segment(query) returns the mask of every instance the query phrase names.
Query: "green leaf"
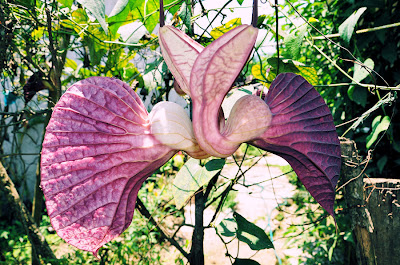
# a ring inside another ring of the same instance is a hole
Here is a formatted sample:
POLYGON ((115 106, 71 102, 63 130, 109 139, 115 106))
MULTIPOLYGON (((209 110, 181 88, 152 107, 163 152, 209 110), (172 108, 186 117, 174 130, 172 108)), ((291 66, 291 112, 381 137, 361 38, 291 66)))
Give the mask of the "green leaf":
POLYGON ((341 38, 347 43, 349 43, 352 35, 354 31, 355 26, 360 17, 365 11, 367 8, 365 7, 361 7, 363 8, 360 8, 354 13, 347 18, 339 27, 339 33, 341 38))
POLYGON ((347 92, 350 99, 360 105, 364 107, 366 106, 367 101, 368 93, 366 88, 353 85, 351 85, 348 90, 347 92))
POLYGON ((142 22, 136 21, 131 23, 124 25, 119 28, 117 32, 120 34, 123 41, 130 44, 139 43, 140 39, 147 33, 147 29, 144 26, 142 22))
POLYGON ((293 32, 285 37, 284 40, 285 45, 288 52, 294 60, 301 56, 300 55, 301 46, 303 41, 303 39, 307 31, 307 24, 303 24, 298 30, 293 32), (296 35, 297 31, 299 33, 296 35))
POLYGON ((210 33, 210 34, 214 39, 218 39, 220 37, 225 33, 241 25, 242 25, 241 18, 236 18, 229 21, 221 26, 214 28, 210 33))
POLYGON ((267 76, 267 71, 265 69, 261 69, 261 68, 260 64, 256 63, 258 64, 253 65, 251 69, 251 72, 254 78, 261 80, 266 80, 267 76))
POLYGON ((299 70, 299 74, 305 78, 309 83, 313 85, 317 85, 318 83, 318 78, 317 71, 314 67, 296 65, 297 69, 299 70))
POLYGON ((104 0, 77 0, 78 3, 82 4, 83 8, 84 7, 91 12, 91 13, 97 20, 100 24, 105 33, 108 34, 107 23, 106 25, 105 16, 105 7, 104 0))
POLYGON ((354 70, 353 79, 356 81, 354 82, 359 82, 366 78, 368 76, 369 76, 370 71, 373 70, 374 68, 374 63, 372 59, 369 58, 365 60, 364 65, 368 67, 367 69, 361 65, 356 63, 354 66, 354 70), (371 70, 369 70, 370 68, 371 70))
POLYGON ((264 15, 260 15, 257 20, 257 28, 261 28, 261 27, 266 19, 267 17, 267 16, 263 14, 264 15))
POLYGON ((117 0, 116 5, 115 3, 114 7, 111 12, 108 16, 109 17, 115 16, 116 15, 120 13, 127 5, 129 1, 130 0, 117 0))
POLYGON ((78 66, 76 62, 73 60, 69 58, 66 58, 65 67, 69 67, 73 69, 74 70, 76 70, 78 66))
POLYGON ((57 1, 66 7, 71 8, 72 4, 73 4, 73 0, 59 0, 57 1))
MULTIPOLYGON (((360 105, 364 107, 366 106, 368 94, 366 89, 364 88, 353 85, 351 85, 348 90, 347 92, 350 99, 360 105)), ((369 76, 370 71, 374 68, 374 63, 372 59, 369 58, 365 60, 364 65, 370 69, 372 69, 371 70, 367 70, 366 68, 359 64, 355 63, 354 68, 354 72, 353 76, 354 82, 359 82, 366 78, 368 76, 369 76)))
POLYGON ((385 131, 389 128, 390 124, 391 121, 389 116, 386 116, 381 119, 381 117, 380 115, 376 117, 375 118, 372 123, 372 131, 370 135, 366 138, 367 143, 366 144, 367 149, 369 149, 378 138, 378 137, 380 133, 385 131))
POLYGON ((178 16, 182 19, 183 23, 187 28, 189 31, 190 33, 191 29, 191 10, 184 1, 181 7, 178 12, 178 16))
POLYGON ((232 264, 235 265, 259 265, 261 264, 256 261, 249 259, 242 259, 236 258, 234 263, 232 264))
POLYGON ((243 217, 239 214, 235 212, 234 217, 237 223, 238 228, 237 231, 237 239, 249 245, 252 250, 260 250, 270 248, 274 248, 273 244, 263 229, 248 221, 243 217))
POLYGON ((192 197, 198 190, 209 182, 223 167, 225 163, 225 159, 215 159, 211 160, 204 165, 206 166, 200 166, 200 160, 195 159, 191 158, 186 162, 177 174, 174 180, 173 185, 173 192, 176 206, 179 209, 183 207, 188 199, 192 197))
POLYGON ((228 237, 233 237, 236 235, 237 225, 236 221, 235 220, 231 218, 227 218, 220 222, 218 226, 216 228, 217 233, 218 233, 223 236, 228 237))
POLYGON ((242 5, 242 4, 244 0, 238 0, 236 1, 240 4, 238 5, 242 5))

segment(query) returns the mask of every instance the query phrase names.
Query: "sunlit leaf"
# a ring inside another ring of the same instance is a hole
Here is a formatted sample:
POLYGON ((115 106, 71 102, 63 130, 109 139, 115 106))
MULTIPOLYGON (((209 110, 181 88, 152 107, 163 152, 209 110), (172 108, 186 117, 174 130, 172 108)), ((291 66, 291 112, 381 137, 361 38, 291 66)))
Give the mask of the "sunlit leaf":
POLYGON ((266 70, 261 68, 260 64, 256 64, 252 66, 251 72, 254 78, 261 80, 266 80, 266 79, 268 75, 266 70))
POLYGON ((189 31, 190 33, 191 29, 191 10, 185 2, 184 1, 179 11, 178 12, 178 16, 182 19, 183 23, 187 28, 189 31))
POLYGON ((365 60, 364 64, 365 66, 361 65, 357 63, 354 64, 354 70, 353 79, 356 81, 354 82, 359 82, 366 78, 374 68, 374 63, 372 59, 369 58, 365 60), (367 68, 365 68, 366 65, 367 68))
POLYGON ((65 67, 69 67, 73 69, 74 70, 76 70, 78 66, 76 62, 73 60, 69 58, 66 58, 66 60, 65 67))
POLYGON ((116 15, 120 13, 127 5, 129 1, 130 0, 117 0, 117 1, 114 6, 112 10, 108 16, 109 17, 115 16, 116 15))
POLYGON ((82 6, 89 10, 91 14, 95 17, 100 24, 105 33, 108 34, 108 27, 105 20, 105 7, 104 0, 77 0, 78 3, 82 4, 82 6))
POLYGON ((225 24, 221 26, 214 28, 210 33, 210 34, 214 39, 218 39, 220 37, 225 33, 241 25, 242 25, 241 18, 236 18, 229 21, 225 24))
POLYGON ((119 31, 116 32, 120 34, 123 41, 131 44, 138 43, 141 39, 147 32, 147 30, 145 27, 142 22, 136 21, 125 25, 123 25, 117 30, 119 31))
POLYGON ((225 163, 225 159, 213 159, 208 162, 203 166, 200 165, 200 160, 191 158, 186 162, 177 174, 174 180, 173 185, 173 191, 176 207, 179 209, 183 207, 188 199, 192 197, 200 188, 208 183, 223 167, 225 163))
POLYGON ((73 0, 57 0, 57 1, 66 7, 71 8, 72 4, 73 4, 73 0))
POLYGON ((368 8, 364 7, 361 7, 354 13, 347 18, 339 27, 339 33, 341 38, 347 43, 349 43, 352 35, 354 31, 355 26, 360 17, 365 11, 368 8))
POLYGON ((275 248, 267 235, 264 230, 252 223, 248 221, 241 215, 235 212, 234 215, 237 225, 237 239, 247 244, 253 250, 259 250, 271 248, 275 248))
POLYGON ((314 67, 296 65, 297 69, 298 67, 299 72, 298 74, 305 78, 309 83, 313 85, 317 85, 318 83, 318 78, 317 71, 314 67))
POLYGON ((302 25, 298 30, 293 32, 284 38, 284 42, 287 50, 293 59, 297 59, 300 55, 301 46, 303 41, 303 39, 307 31, 307 24, 302 25))
POLYGON ((233 237, 236 235, 237 225, 236 221, 235 220, 231 218, 228 218, 221 221, 217 227, 216 225, 216 231, 221 235, 227 237, 233 237))
POLYGON ((391 121, 389 116, 386 116, 382 118, 380 115, 376 117, 375 118, 372 123, 372 130, 369 136, 367 136, 366 141, 366 146, 368 150, 376 141, 377 140, 380 133, 385 131, 389 128, 391 121))

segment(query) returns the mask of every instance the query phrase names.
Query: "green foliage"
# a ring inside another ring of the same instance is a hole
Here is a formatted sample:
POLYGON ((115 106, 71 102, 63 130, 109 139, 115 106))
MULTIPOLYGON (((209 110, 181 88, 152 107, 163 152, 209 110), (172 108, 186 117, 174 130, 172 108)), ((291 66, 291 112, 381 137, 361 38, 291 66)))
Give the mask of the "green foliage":
POLYGON ((233 29, 234 28, 239 26, 242 25, 241 18, 235 18, 224 24, 218 27, 215 27, 210 33, 211 36, 215 39, 219 38, 221 36, 225 33, 233 29))
POLYGON ((193 196, 200 188, 208 183, 214 176, 220 172, 225 164, 225 159, 214 159, 207 162, 204 166, 200 164, 200 160, 196 159, 190 158, 183 166, 176 176, 174 180, 173 187, 173 191, 175 203, 178 209, 182 208, 185 204, 187 200, 193 196))
POLYGON ((273 244, 267 235, 264 230, 252 223, 247 220, 239 214, 235 212, 234 214, 234 218, 237 224, 237 228, 236 233, 238 240, 246 243, 253 250, 260 250, 270 248, 274 248, 273 244))
POLYGON ((365 7, 363 7, 359 9, 345 20, 339 27, 339 33, 341 37, 347 44, 349 43, 354 31, 355 26, 360 17, 365 11, 367 8, 365 7))
POLYGON ((377 140, 380 133, 385 131, 388 130, 388 129, 390 125, 390 117, 386 116, 382 118, 381 116, 376 116, 372 123, 372 131, 370 135, 366 138, 367 143, 366 144, 366 148, 368 148, 369 149, 376 141, 377 140))

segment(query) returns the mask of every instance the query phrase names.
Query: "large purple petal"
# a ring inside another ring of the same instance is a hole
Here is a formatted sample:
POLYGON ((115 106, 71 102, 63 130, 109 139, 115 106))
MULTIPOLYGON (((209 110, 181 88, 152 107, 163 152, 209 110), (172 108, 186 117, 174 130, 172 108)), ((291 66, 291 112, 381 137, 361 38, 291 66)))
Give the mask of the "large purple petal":
POLYGON ((331 113, 320 95, 303 77, 290 73, 285 73, 277 76, 270 88, 265 100, 272 113, 272 120, 269 127, 261 137, 249 143, 265 150, 270 151, 286 159, 310 193, 321 206, 334 216, 333 210, 335 195, 335 188, 340 172, 341 158, 340 145, 331 113))
POLYGON ((138 96, 128 85, 116 79, 101 77, 93 77, 76 83, 67 90, 55 107, 46 131, 41 157, 42 187, 46 200, 46 205, 51 222, 60 237, 72 245, 96 254, 100 247, 122 233, 130 224, 132 219, 138 192, 144 180, 155 170, 171 158, 175 151, 161 144, 151 135, 147 112, 138 96))

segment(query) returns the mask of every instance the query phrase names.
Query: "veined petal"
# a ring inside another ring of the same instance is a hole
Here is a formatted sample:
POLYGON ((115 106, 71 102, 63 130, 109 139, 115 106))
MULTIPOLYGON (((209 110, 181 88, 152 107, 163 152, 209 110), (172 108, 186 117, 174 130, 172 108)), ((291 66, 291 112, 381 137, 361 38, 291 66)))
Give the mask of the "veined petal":
POLYGON ((150 126, 147 112, 139 98, 127 84, 115 79, 103 77, 93 77, 77 82, 68 89, 56 105, 46 130, 41 157, 41 184, 46 200, 46 205, 51 222, 58 235, 67 242, 81 249, 96 253, 100 247, 122 233, 130 224, 132 219, 138 192, 144 180, 174 155, 175 151, 159 142, 150 132, 150 126))
MULTIPOLYGON (((201 148, 210 154, 219 157, 226 157, 232 154, 238 147, 237 139, 230 139, 227 134, 223 135, 221 132, 229 132, 229 134, 235 134, 236 132, 229 129, 221 128, 219 117, 220 107, 225 96, 231 88, 234 81, 242 69, 250 55, 257 37, 258 30, 252 26, 242 25, 226 33, 208 46, 200 53, 196 60, 191 73, 190 80, 190 87, 193 104, 193 124, 195 136, 201 148)), ((263 107, 258 103, 258 108, 263 108, 263 112, 268 113, 268 106, 263 107)), ((262 125, 266 127, 267 123, 262 125)), ((259 102, 255 100, 252 102, 259 102)))
POLYGON ((335 196, 335 188, 340 173, 341 159, 340 144, 332 116, 322 97, 303 77, 290 73, 285 73, 277 76, 271 85, 265 100, 272 113, 272 119, 269 128, 257 139, 250 143, 260 148, 274 153, 286 159, 306 188, 319 204, 334 217, 333 209, 335 196))
POLYGON ((168 67, 175 78, 178 84, 180 89, 190 96, 190 91, 189 87, 190 79, 190 74, 195 61, 198 55, 198 54, 205 48, 192 39, 187 35, 183 32, 171 26, 164 26, 159 29, 159 41, 162 53, 165 61, 168 67))

